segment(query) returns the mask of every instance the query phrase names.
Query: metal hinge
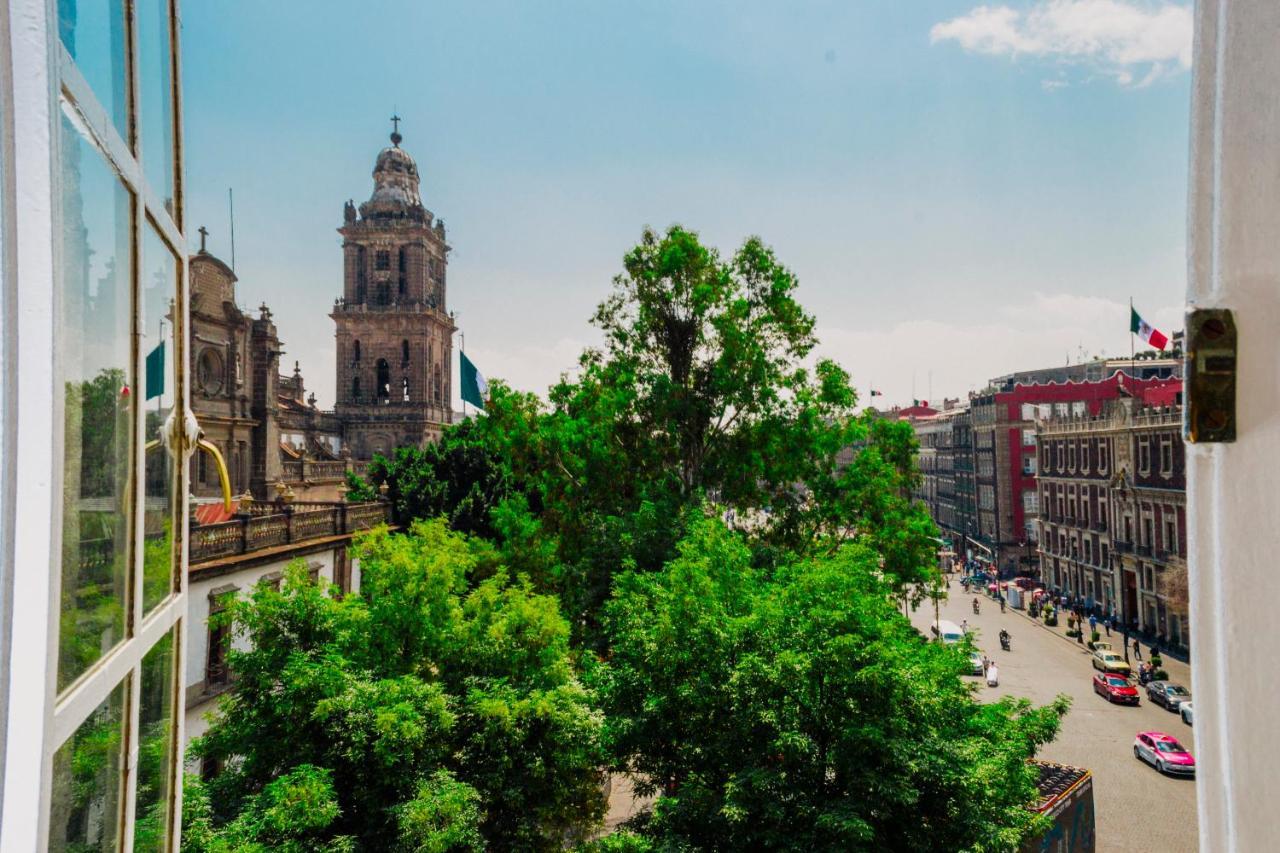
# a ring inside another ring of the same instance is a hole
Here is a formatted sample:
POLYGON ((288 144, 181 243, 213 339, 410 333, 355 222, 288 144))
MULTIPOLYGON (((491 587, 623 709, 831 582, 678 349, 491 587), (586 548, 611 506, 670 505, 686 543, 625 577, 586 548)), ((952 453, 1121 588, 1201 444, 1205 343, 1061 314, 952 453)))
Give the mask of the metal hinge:
POLYGON ((1192 443, 1233 442, 1236 438, 1236 399, 1238 335, 1231 311, 1227 309, 1193 309, 1186 314, 1187 339, 1184 357, 1184 383, 1183 432, 1185 440, 1192 443))

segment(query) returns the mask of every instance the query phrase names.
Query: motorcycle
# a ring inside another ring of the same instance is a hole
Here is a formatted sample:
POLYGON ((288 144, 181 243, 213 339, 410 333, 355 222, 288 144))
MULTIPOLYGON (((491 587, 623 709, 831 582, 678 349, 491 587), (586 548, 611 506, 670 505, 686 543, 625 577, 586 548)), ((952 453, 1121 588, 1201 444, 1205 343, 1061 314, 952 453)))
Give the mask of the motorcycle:
POLYGON ((980 613, 980 606, 978 601, 975 597, 972 604, 974 614, 977 615, 980 613))
POLYGON ((1008 634, 1000 636, 1000 644, 1003 651, 1008 652, 1011 650, 1011 638, 1008 634))

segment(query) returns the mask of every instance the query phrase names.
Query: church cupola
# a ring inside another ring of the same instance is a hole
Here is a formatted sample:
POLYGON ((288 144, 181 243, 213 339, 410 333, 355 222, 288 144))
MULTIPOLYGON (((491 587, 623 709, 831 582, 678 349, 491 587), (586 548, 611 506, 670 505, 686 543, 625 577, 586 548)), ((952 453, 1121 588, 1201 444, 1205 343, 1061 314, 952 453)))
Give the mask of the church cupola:
POLYGON ((369 200, 360 206, 361 218, 391 218, 406 217, 417 220, 427 219, 427 215, 420 197, 420 177, 416 163, 410 155, 398 146, 403 137, 398 132, 399 116, 392 116, 396 129, 391 135, 392 146, 385 148, 378 154, 373 172, 374 190, 369 200))

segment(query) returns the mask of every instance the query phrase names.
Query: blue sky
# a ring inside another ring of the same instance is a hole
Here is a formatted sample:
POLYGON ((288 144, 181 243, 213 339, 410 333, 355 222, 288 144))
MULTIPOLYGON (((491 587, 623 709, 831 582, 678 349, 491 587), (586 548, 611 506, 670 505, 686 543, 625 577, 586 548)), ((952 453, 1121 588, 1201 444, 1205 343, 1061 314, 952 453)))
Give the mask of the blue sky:
POLYGON ((226 188, 235 188, 237 273, 241 306, 272 305, 290 363, 296 358, 323 404, 333 401, 333 328, 327 314, 341 289, 340 226, 343 201, 369 197, 373 159, 386 142, 393 108, 403 117, 404 147, 419 161, 426 207, 446 220, 452 246, 448 297, 481 371, 541 391, 596 338, 587 320, 645 225, 685 224, 728 253, 749 234, 760 234, 800 277, 800 299, 817 317, 822 353, 841 360, 863 392, 873 383, 893 402, 966 393, 1000 372, 1062 363, 1080 351, 1128 354, 1127 299, 1167 331, 1177 324, 1185 286, 1185 190, 1187 169, 1190 29, 1186 4, 1116 0, 1059 0, 980 7, 967 3, 539 2, 220 2, 183 5, 187 211, 192 226, 208 225, 211 250, 229 260, 226 188))

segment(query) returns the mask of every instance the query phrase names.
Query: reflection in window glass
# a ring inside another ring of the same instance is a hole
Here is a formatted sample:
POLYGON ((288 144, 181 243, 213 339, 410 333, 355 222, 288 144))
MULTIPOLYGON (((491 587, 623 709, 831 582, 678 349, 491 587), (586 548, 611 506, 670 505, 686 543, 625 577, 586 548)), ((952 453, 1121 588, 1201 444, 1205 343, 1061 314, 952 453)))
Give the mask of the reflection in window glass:
POLYGON ((122 681, 54 754, 50 815, 49 850, 82 853, 117 850, 118 842, 122 772, 122 732, 124 685, 122 681))
POLYGON ((130 225, 131 197, 102 156, 64 114, 61 138, 62 227, 58 257, 61 282, 60 334, 65 402, 64 429, 61 615, 57 689, 62 690, 124 637, 126 602, 132 407, 138 402, 131 383, 131 276, 130 225))
POLYGON ((134 853, 165 850, 168 835, 170 790, 172 783, 172 769, 170 765, 173 720, 172 683, 174 664, 174 640, 171 632, 147 653, 142 662, 140 709, 139 745, 134 853))
POLYGON ((58 0, 59 35, 62 43, 114 124, 118 133, 128 143, 125 14, 123 0, 58 0))
POLYGON ((141 90, 140 128, 142 165, 146 180, 153 192, 159 194, 170 216, 174 216, 173 200, 175 195, 174 122, 173 111, 169 0, 138 0, 136 7, 139 53, 139 82, 141 90))
POLYGON ((141 281, 143 309, 140 319, 140 349, 144 356, 143 397, 146 448, 143 563, 143 604, 144 614, 167 597, 173 588, 173 504, 175 467, 170 454, 161 441, 162 428, 172 409, 175 390, 175 362, 173 313, 178 271, 176 258, 149 224, 145 230, 141 281))

